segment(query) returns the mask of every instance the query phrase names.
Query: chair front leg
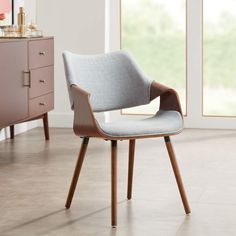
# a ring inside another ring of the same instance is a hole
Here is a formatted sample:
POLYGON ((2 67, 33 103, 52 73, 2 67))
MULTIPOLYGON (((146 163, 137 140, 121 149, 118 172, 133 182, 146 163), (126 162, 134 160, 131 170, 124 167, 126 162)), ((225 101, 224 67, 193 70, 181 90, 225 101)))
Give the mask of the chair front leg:
POLYGON ((135 139, 131 140, 129 140, 129 152, 128 169, 128 181, 127 194, 127 198, 129 201, 132 197, 132 193, 133 177, 134 160, 135 148, 135 139))
POLYGON ((116 227, 117 225, 117 140, 111 140, 111 221, 112 227, 116 227))
POLYGON ((67 199, 65 206, 68 210, 70 208, 74 193, 77 183, 80 173, 83 162, 87 148, 89 140, 89 138, 88 137, 84 137, 82 142, 80 151, 76 165, 73 176, 70 188, 67 199))
POLYGON ((178 165, 172 145, 171 141, 169 136, 165 136, 167 137, 164 137, 166 146, 169 156, 174 173, 181 197, 184 207, 186 214, 188 214, 191 212, 190 209, 187 198, 184 187, 181 176, 178 165))

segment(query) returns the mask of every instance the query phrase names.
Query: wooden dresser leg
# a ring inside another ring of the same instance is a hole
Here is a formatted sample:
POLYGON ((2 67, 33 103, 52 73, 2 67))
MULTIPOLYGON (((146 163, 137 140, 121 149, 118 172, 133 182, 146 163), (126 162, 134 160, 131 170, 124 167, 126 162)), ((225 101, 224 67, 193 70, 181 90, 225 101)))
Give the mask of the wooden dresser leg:
POLYGON ((11 125, 10 128, 10 139, 14 139, 14 125, 11 125))
POLYGON ((48 113, 45 113, 43 117, 44 132, 45 136, 45 140, 49 140, 49 132, 48 117, 48 113))

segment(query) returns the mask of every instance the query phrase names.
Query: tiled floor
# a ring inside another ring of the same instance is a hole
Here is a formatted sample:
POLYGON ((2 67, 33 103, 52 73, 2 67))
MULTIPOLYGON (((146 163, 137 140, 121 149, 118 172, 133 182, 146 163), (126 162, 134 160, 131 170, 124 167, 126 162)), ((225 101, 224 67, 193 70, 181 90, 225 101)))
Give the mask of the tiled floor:
POLYGON ((0 142, 0 236, 33 236, 37 235, 58 236, 147 236, 188 236, 221 236, 236 235, 236 131, 204 130, 186 130, 181 134, 172 138, 184 182, 192 211, 191 215, 185 216, 184 212, 164 143, 162 139, 154 139, 137 141, 135 165, 133 198, 130 202, 126 200, 127 159, 128 143, 124 141, 118 143, 119 166, 118 171, 118 192, 119 196, 118 217, 118 226, 115 230, 110 227, 110 143, 99 140, 91 140, 88 149, 75 197, 70 210, 65 210, 64 206, 81 139, 74 136, 71 129, 51 129, 51 142, 44 142, 42 130, 38 128, 22 135, 16 136, 14 141, 9 140, 0 142))

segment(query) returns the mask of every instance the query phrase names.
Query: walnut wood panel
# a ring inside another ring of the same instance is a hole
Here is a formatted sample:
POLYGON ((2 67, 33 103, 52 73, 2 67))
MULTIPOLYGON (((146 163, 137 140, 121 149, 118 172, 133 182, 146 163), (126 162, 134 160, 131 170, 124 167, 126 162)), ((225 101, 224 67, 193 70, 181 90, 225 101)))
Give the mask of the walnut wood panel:
POLYGON ((30 117, 39 116, 37 115, 43 114, 53 109, 54 105, 54 93, 52 93, 39 97, 35 98, 30 100, 29 105, 29 113, 30 117))
POLYGON ((43 67, 53 65, 54 59, 54 48, 53 39, 48 39, 46 40, 42 40, 30 41, 29 44, 29 68, 31 69, 43 67))
POLYGON ((24 119, 28 116, 28 87, 24 87, 24 71, 27 71, 27 41, 19 41, 14 43, 6 42, 0 42, 0 128, 4 127, 24 119))
POLYGON ((53 92, 54 88, 53 73, 54 75, 54 67, 52 66, 48 66, 50 67, 45 67, 37 69, 34 69, 30 71, 31 80, 30 81, 30 86, 29 95, 31 99, 48 93, 53 92))

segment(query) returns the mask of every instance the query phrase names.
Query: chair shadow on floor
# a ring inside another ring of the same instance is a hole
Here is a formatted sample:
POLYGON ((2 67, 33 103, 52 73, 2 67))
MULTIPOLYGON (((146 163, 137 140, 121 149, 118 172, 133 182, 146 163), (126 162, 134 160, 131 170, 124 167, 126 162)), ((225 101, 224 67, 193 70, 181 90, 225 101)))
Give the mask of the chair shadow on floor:
POLYGON ((1 233, 9 233, 15 230, 20 229, 27 226, 35 223, 39 221, 44 220, 44 219, 55 215, 64 211, 65 211, 64 207, 63 209, 58 210, 47 214, 31 220, 15 226, 5 230, 2 232, 0 232, 1 233))
MULTIPOLYGON (((23 228, 39 222, 44 220, 47 218, 53 217, 63 212, 65 212, 66 215, 69 215, 71 211, 72 210, 69 210, 64 208, 49 213, 33 219, 29 221, 25 222, 0 232, 2 234, 7 234, 12 233, 12 232, 23 228)), ((106 210, 110 209, 110 205, 105 207, 104 207, 89 213, 85 215, 79 217, 72 220, 66 220, 69 218, 65 217, 66 222, 59 225, 55 225, 53 226, 49 229, 41 231, 37 234, 39 235, 43 235, 56 231, 80 221, 90 217, 94 215, 102 212, 106 210)), ((124 203, 128 201, 126 199, 118 202, 119 205, 124 203)))
MULTIPOLYGON (((44 234, 54 231, 59 230, 65 227, 69 227, 68 226, 76 223, 80 221, 90 217, 94 215, 102 212, 111 208, 110 204, 109 206, 104 207, 89 213, 85 215, 79 217, 72 220, 70 220, 64 223, 54 227, 49 230, 43 232, 42 234, 44 234)), ((125 199, 120 201, 119 200, 118 205, 120 205, 127 202, 127 199, 125 199)), ((67 208, 66 212, 67 214, 71 214, 70 213, 71 210, 68 210, 67 208)))
MULTIPOLYGON (((109 204, 108 206, 95 210, 89 213, 73 219, 69 221, 67 216, 69 216, 71 212, 71 211, 64 208, 49 213, 38 217, 28 221, 24 222, 13 227, 7 229, 1 232, 0 231, 1 235, 9 235, 7 234, 12 233, 15 231, 24 229, 28 227, 32 227, 33 224, 38 224, 37 226, 39 229, 37 233, 37 235, 51 235, 51 233, 62 230, 62 229, 79 222, 94 215, 98 214, 102 212, 110 209, 111 207, 109 204), (56 223, 55 224, 50 226, 46 229, 42 225, 42 230, 40 230, 39 222, 45 220, 52 222, 52 218, 57 216, 61 213, 63 213, 65 217, 63 220, 67 222, 61 223, 60 224, 56 223)), ((127 201, 127 199, 125 199, 118 202, 119 205, 127 203, 126 209, 127 209, 126 217, 127 222, 131 222, 133 218, 133 210, 132 203, 131 201, 127 201)), ((131 227, 126 228, 126 229, 129 234, 129 236, 131 236, 135 235, 136 230, 134 229, 132 222, 129 226, 131 227)), ((177 232, 181 229, 183 224, 188 220, 189 220, 189 216, 184 216, 179 227, 177 228, 177 232)), ((111 236, 115 236, 118 229, 114 228, 110 228, 109 235, 111 236)), ((101 230, 105 229, 106 231, 107 227, 104 223, 104 228, 102 229, 101 227, 101 230)))

